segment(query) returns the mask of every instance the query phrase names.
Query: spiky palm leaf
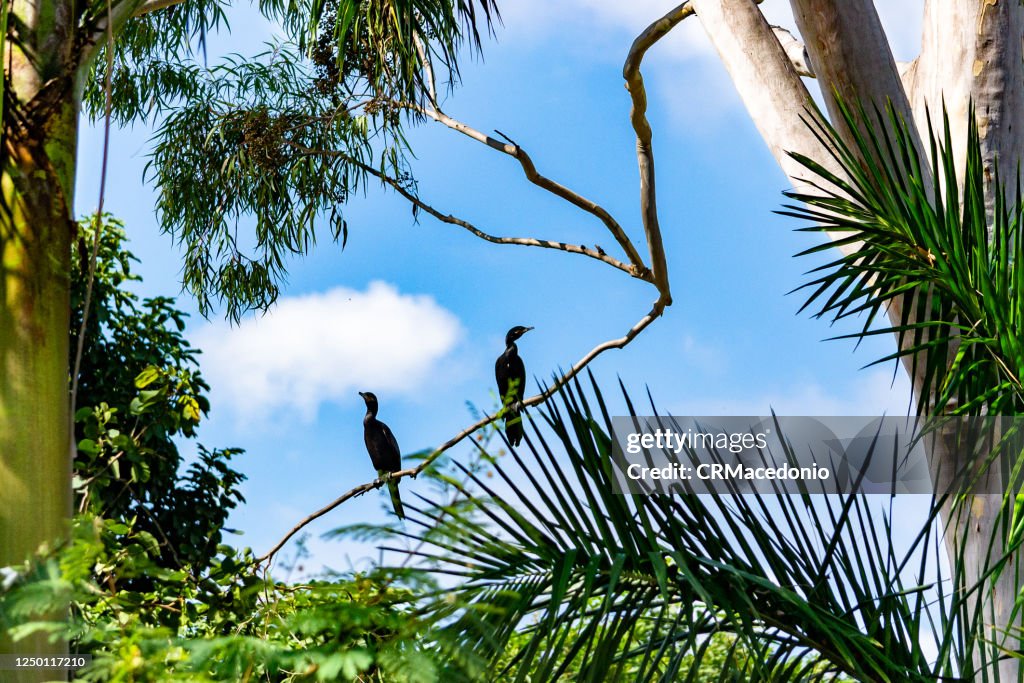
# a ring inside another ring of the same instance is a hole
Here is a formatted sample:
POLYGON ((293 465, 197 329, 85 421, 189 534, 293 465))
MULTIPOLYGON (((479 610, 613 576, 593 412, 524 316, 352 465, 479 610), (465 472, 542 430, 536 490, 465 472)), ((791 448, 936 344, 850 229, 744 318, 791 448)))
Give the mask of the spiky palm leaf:
POLYGON ((989 179, 982 159, 978 127, 972 110, 961 191, 948 118, 944 114, 941 141, 928 124, 930 161, 920 158, 907 125, 891 113, 869 117, 863 109, 841 109, 856 142, 848 146, 832 126, 815 117, 808 122, 839 162, 841 176, 805 156, 793 156, 817 176, 816 192, 791 192, 786 195, 803 204, 789 206, 781 213, 813 222, 805 231, 840 233, 845 237, 806 250, 803 255, 829 250, 838 245, 857 245, 857 249, 814 269, 815 277, 803 286, 812 290, 803 308, 816 307, 818 316, 830 316, 833 321, 866 313, 861 331, 847 337, 896 334, 900 349, 876 363, 903 356, 909 360, 913 374, 922 378, 918 401, 919 414, 1016 415, 1024 411, 1024 271, 1024 242, 1018 239, 1023 215, 1019 177, 1009 202, 996 168, 989 179), (889 309, 896 311, 895 322, 872 327, 889 309), (995 199, 985 206, 987 193, 995 199))
POLYGON ((407 505, 416 533, 394 532, 417 540, 413 552, 434 574, 452 577, 456 584, 424 600, 441 624, 436 640, 452 654, 450 678, 513 681, 694 681, 715 634, 729 634, 740 662, 721 674, 721 680, 777 681, 816 680, 903 681, 953 680, 971 670, 975 655, 988 664, 993 658, 990 648, 981 648, 977 628, 963 619, 986 599, 979 590, 950 591, 948 586, 964 586, 959 568, 944 577, 940 561, 941 542, 934 531, 939 499, 907 549, 893 547, 891 515, 870 497, 805 495, 639 496, 620 494, 613 481, 611 418, 596 382, 587 396, 577 383, 540 410, 545 429, 532 428, 523 447, 494 462, 494 480, 465 467, 450 485, 462 493, 456 505, 424 499, 427 505, 407 505), (924 650, 930 641, 940 654, 933 661, 924 650))

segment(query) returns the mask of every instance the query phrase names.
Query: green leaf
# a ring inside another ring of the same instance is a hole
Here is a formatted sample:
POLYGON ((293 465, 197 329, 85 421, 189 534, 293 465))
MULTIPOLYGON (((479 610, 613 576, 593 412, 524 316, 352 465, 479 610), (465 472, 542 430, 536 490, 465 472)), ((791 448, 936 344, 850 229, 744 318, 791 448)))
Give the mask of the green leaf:
POLYGON ((159 379, 162 373, 158 367, 150 365, 145 368, 135 379, 135 386, 141 389, 151 384, 158 379, 159 379))

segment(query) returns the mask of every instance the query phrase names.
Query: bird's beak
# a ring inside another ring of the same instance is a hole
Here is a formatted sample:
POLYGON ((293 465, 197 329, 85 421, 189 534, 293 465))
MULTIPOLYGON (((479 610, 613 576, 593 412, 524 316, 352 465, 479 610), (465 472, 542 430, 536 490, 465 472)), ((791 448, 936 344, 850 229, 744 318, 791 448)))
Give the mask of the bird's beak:
POLYGON ((532 330, 536 328, 533 327, 531 326, 525 328, 524 333, 532 330))
POLYGON ((366 397, 366 393, 361 391, 357 393, 361 396, 361 397, 365 399, 366 397))

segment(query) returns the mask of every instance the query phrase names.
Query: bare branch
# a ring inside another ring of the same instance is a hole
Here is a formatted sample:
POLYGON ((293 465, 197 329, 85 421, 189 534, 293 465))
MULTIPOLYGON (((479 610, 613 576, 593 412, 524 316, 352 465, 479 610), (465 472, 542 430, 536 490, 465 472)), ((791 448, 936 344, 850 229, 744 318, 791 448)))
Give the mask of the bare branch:
MULTIPOLYGON (((544 402, 575 377, 592 361, 603 352, 612 349, 621 349, 627 345, 648 326, 662 314, 667 303, 664 295, 657 300, 649 313, 643 317, 621 337, 603 342, 587 353, 550 387, 541 393, 526 399, 522 402, 524 406, 530 407, 544 402)), ((377 479, 353 488, 299 522, 265 554, 254 561, 256 565, 267 564, 282 547, 296 534, 311 523, 351 499, 383 486, 387 480, 377 479)), ((463 430, 436 449, 417 466, 392 473, 388 480, 395 480, 419 475, 440 456, 480 429, 487 426, 503 416, 503 411, 491 416, 487 416, 463 430)))
POLYGON ((634 40, 628 53, 623 72, 638 72, 640 64, 647 50, 685 19, 694 14, 693 3, 687 0, 668 12, 660 18, 653 22, 634 40))
POLYGON ((484 232, 468 221, 440 211, 422 200, 407 188, 403 183, 371 166, 360 161, 344 152, 336 150, 315 150, 293 143, 287 143, 303 154, 313 156, 330 156, 341 157, 391 187, 414 206, 444 223, 461 227, 478 237, 492 243, 545 248, 580 254, 598 260, 641 280, 650 281, 650 273, 645 270, 638 273, 635 267, 609 256, 600 248, 591 249, 583 245, 568 244, 563 242, 529 237, 500 237, 484 232))
MULTIPOLYGON (((646 50, 692 12, 686 10, 686 3, 647 29, 634 43, 623 71, 634 103, 630 117, 637 134, 637 150, 641 181, 641 202, 642 216, 654 267, 645 277, 632 271, 641 261, 633 249, 633 266, 615 262, 615 267, 652 282, 658 290, 659 295, 651 310, 619 338, 608 340, 594 347, 546 390, 523 401, 523 406, 532 407, 547 400, 582 371, 592 361, 605 351, 623 348, 660 316, 671 301, 664 250, 658 225, 654 187, 654 167, 651 149, 651 128, 645 116, 646 97, 639 69, 646 50)), ((503 143, 450 118, 438 110, 431 112, 416 108, 428 116, 518 160, 531 181, 598 217, 627 245, 632 246, 617 223, 604 209, 538 174, 528 155, 512 142, 503 143)), ((302 520, 265 554, 255 560, 256 565, 268 564, 274 556, 296 533, 350 499, 383 486, 387 481, 378 479, 355 487, 302 520)), ((503 411, 491 416, 487 416, 450 439, 436 449, 416 467, 392 473, 388 480, 416 477, 444 453, 475 432, 503 416, 503 411)), ((493 238, 480 232, 474 227, 451 216, 445 216, 423 203, 396 180, 352 158, 363 170, 387 183, 415 205, 441 220, 459 225, 490 241, 512 238, 493 238)), ((599 259, 608 262, 609 258, 599 253, 599 259)))
POLYGON ((655 172, 651 127, 646 117, 647 101, 646 92, 640 68, 644 56, 649 48, 683 20, 693 13, 688 3, 684 3, 653 23, 635 39, 627 55, 623 69, 623 77, 632 101, 630 120, 636 135, 636 150, 640 179, 640 196, 641 216, 650 252, 651 264, 654 280, 660 292, 671 302, 669 291, 667 264, 657 213, 655 172))
POLYGON ((429 99, 432 105, 436 108, 438 105, 436 87, 436 83, 431 61, 428 54, 425 46, 421 38, 418 34, 414 34, 414 41, 418 55, 422 65, 426 82, 429 99))
MULTIPOLYGON (((785 28, 772 25, 772 29, 787 55, 796 73, 801 77, 816 78, 804 43, 785 28)), ((906 62, 897 61, 896 65, 906 91, 910 95, 912 89, 907 86, 908 78, 913 78, 912 73, 916 66, 917 60, 906 62)))
POLYGON ((509 142, 502 142, 450 117, 438 109, 430 110, 408 103, 402 105, 420 113, 491 148, 510 156, 519 162, 527 179, 534 184, 598 218, 606 226, 622 249, 636 271, 635 276, 640 277, 647 269, 635 247, 618 222, 603 207, 539 173, 528 153, 519 145, 509 142))
POLYGON ((805 45, 789 31, 783 27, 775 26, 771 26, 773 31, 780 44, 790 60, 791 64, 798 75, 802 77, 807 77, 814 78, 815 74, 811 66, 805 45))

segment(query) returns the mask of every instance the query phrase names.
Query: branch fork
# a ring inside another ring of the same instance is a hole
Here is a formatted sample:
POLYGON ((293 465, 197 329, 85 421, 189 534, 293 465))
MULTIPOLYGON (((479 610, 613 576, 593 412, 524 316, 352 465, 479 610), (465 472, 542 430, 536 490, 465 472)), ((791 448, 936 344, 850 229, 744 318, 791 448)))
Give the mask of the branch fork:
MULTIPOLYGON (((449 128, 516 160, 528 181, 598 219, 625 253, 625 261, 610 256, 599 246, 590 247, 534 237, 501 237, 485 232, 466 220, 440 210, 424 201, 402 182, 337 150, 316 150, 294 146, 301 154, 341 156, 392 189, 414 206, 444 223, 460 227, 488 242, 555 249, 592 258, 654 286, 658 295, 649 312, 638 320, 623 336, 602 342, 589 351, 547 389, 522 401, 523 407, 531 407, 546 401, 604 351, 625 347, 659 317, 672 302, 665 251, 658 221, 651 126, 646 117, 646 94, 640 69, 645 52, 694 11, 687 1, 649 26, 634 42, 626 59, 623 74, 632 102, 630 120, 635 133, 640 180, 640 217, 652 265, 647 265, 619 222, 603 207, 540 173, 528 153, 508 136, 496 130, 499 140, 445 114, 438 106, 428 54, 421 46, 419 52, 429 89, 430 107, 407 102, 397 104, 449 128)), ((378 479, 356 486, 300 521, 266 553, 255 560, 255 564, 269 566, 273 558, 293 536, 314 521, 351 499, 383 486, 387 481, 378 479)), ((467 427, 434 450, 416 466, 391 473, 389 480, 416 477, 442 455, 468 437, 501 417, 502 410, 467 427)))

